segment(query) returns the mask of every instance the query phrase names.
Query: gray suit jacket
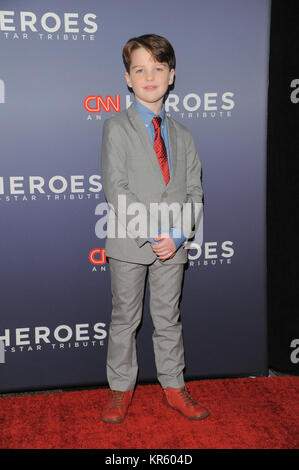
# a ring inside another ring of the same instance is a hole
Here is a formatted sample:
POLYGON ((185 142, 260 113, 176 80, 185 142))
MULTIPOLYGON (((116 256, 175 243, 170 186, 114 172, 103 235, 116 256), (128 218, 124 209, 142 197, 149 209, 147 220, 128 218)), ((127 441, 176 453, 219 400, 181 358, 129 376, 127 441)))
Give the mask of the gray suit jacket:
MULTIPOLYGON (((159 203, 176 203, 176 207, 180 205, 180 216, 186 202, 190 203, 191 211, 185 211, 184 220, 188 219, 189 225, 196 228, 202 214, 203 192, 201 182, 201 164, 191 135, 188 129, 176 121, 167 116, 168 137, 170 150, 171 168, 170 182, 166 185, 150 138, 139 114, 132 103, 128 109, 106 120, 103 127, 102 150, 101 158, 103 187, 107 201, 110 207, 108 235, 106 241, 106 255, 124 261, 145 264, 150 264, 158 259, 147 239, 154 233, 142 233, 137 236, 132 227, 136 227, 136 217, 143 215, 146 227, 157 227, 162 230, 174 226, 179 226, 179 217, 170 211, 166 221, 158 211, 158 218, 156 208, 159 203), (126 209, 131 203, 134 211, 137 207, 137 212, 128 213, 126 209), (120 204, 119 194, 123 198, 120 204), (199 212, 194 207, 201 208, 199 212), (126 200, 126 206, 122 203, 126 200), (113 232, 119 227, 119 231, 113 232)), ((183 263, 187 262, 187 251, 183 243, 179 248, 173 258, 166 260, 163 264, 183 263)), ((186 228, 184 232, 187 238, 190 236, 191 230, 186 233, 186 228)))

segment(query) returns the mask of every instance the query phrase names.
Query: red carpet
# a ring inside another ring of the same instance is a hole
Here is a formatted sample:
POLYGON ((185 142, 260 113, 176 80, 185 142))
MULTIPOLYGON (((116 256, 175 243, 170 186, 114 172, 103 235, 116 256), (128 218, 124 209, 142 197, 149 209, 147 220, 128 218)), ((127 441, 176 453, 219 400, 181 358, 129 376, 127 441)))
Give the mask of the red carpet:
POLYGON ((106 424, 99 420, 100 410, 108 395, 108 389, 76 391, 0 398, 0 448, 5 449, 240 449, 294 449, 299 447, 299 377, 273 377, 269 378, 224 379, 189 382, 189 388, 193 396, 210 409, 211 415, 203 421, 190 421, 161 403, 162 391, 160 385, 149 385, 137 386, 127 418, 122 424, 106 424))

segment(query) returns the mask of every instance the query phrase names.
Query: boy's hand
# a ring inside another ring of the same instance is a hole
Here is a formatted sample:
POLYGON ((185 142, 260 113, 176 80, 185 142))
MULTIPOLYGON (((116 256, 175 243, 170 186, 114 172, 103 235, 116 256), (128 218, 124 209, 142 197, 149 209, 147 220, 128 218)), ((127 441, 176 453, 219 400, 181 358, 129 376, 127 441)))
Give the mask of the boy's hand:
POLYGON ((154 241, 158 241, 159 242, 155 244, 151 243, 151 246, 153 250, 157 255, 160 261, 164 261, 171 258, 175 255, 176 251, 176 246, 173 240, 169 234, 165 232, 161 233, 161 234, 154 238, 154 241))

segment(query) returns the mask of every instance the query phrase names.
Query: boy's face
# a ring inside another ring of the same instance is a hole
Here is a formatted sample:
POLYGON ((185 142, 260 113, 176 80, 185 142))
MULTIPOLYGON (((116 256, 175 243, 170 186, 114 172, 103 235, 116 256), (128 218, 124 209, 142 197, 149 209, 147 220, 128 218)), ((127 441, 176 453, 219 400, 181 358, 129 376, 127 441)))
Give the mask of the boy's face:
POLYGON ((131 57, 130 73, 126 72, 125 75, 127 85, 133 89, 136 99, 157 114, 161 111, 164 96, 168 88, 168 86, 172 84, 174 79, 174 69, 169 70, 168 64, 157 62, 149 52, 145 48, 141 47, 132 52, 131 57))

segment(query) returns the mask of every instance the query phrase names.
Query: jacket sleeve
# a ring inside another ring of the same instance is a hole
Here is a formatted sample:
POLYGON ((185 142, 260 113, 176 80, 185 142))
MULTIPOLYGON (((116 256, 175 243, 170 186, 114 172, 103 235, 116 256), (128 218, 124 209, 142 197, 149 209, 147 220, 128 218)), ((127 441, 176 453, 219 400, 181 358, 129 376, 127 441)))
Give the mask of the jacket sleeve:
POLYGON ((183 231, 186 239, 192 238, 195 234, 198 228, 201 217, 203 213, 203 209, 204 197, 202 185, 202 168, 198 153, 191 133, 188 131, 186 135, 185 146, 186 144, 186 175, 187 193, 186 202, 183 213, 183 219, 185 222, 184 230, 183 231))

